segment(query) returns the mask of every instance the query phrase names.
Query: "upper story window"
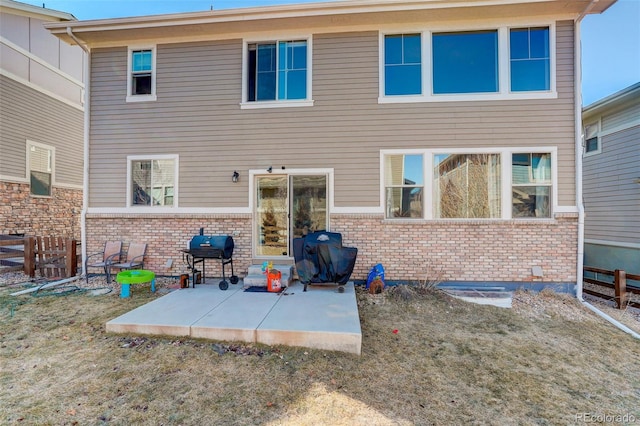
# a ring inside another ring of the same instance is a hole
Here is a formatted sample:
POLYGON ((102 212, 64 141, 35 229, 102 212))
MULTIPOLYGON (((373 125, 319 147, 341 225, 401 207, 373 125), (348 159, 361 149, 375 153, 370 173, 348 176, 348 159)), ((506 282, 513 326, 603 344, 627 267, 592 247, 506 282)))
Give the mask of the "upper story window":
POLYGON ((296 39, 248 43, 246 45, 243 85, 243 108, 285 106, 305 106, 312 105, 311 96, 311 39, 296 39))
POLYGON ((54 167, 54 157, 55 151, 53 147, 33 142, 27 142, 27 161, 30 180, 30 191, 31 195, 48 197, 52 195, 52 191, 54 167))
POLYGON ((384 55, 385 77, 385 95, 405 95, 422 94, 421 38, 420 34, 402 34, 400 35, 385 35, 384 55))
POLYGON ((599 134, 599 121, 585 126, 584 131, 584 149, 585 155, 595 154, 601 152, 601 148, 599 134))
POLYGON ((555 26, 551 24, 547 26, 525 27, 503 27, 469 31, 426 31, 411 34, 397 33, 380 34, 380 103, 485 100, 556 98, 555 79, 555 26))
POLYGON ((128 79, 127 102, 140 101, 151 101, 156 100, 156 60, 155 47, 137 49, 133 48, 129 48, 128 53, 128 79))
POLYGON ((435 33, 432 36, 433 66, 433 94, 470 93, 497 92, 499 84, 498 77, 498 31, 480 31, 475 32, 435 33))
POLYGON ((510 65, 511 87, 511 92, 536 91, 548 91, 550 88, 550 62, 549 27, 542 27, 540 28, 524 28, 510 29, 510 65))
POLYGON ((176 194, 178 161, 177 156, 150 156, 146 157, 129 157, 128 161, 129 201, 129 206, 172 206, 177 205, 176 194))

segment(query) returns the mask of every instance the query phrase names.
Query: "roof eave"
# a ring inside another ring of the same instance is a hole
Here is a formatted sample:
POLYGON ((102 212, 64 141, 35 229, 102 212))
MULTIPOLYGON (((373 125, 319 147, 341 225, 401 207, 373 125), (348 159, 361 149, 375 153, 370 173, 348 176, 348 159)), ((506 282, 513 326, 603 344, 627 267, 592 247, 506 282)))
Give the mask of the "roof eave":
POLYGON ((76 17, 69 13, 32 5, 11 0, 0 0, 0 6, 2 9, 6 9, 30 15, 35 15, 44 20, 47 20, 53 18, 60 21, 74 22, 78 22, 76 17))
POLYGON ((422 13, 440 13, 447 11, 494 8, 501 11, 511 8, 533 7, 539 15, 546 13, 560 15, 565 19, 575 19, 582 13, 600 13, 617 0, 434 0, 403 0, 399 1, 381 0, 351 0, 343 1, 257 7, 253 8, 230 9, 174 14, 98 20, 79 21, 67 23, 50 23, 44 26, 61 39, 69 38, 66 30, 69 28, 81 38, 86 34, 85 42, 92 44, 91 35, 104 34, 101 38, 105 40, 108 32, 142 31, 155 28, 222 25, 235 23, 260 22, 272 22, 280 19, 312 18, 331 19, 332 25, 339 26, 342 19, 333 19, 332 17, 356 16, 386 13, 405 13, 415 11, 422 13), (546 12, 551 5, 554 12, 546 12))
POLYGON ((583 118, 597 115, 608 109, 625 103, 632 100, 640 98, 640 82, 639 82, 610 95, 595 102, 583 108, 582 112, 583 118))

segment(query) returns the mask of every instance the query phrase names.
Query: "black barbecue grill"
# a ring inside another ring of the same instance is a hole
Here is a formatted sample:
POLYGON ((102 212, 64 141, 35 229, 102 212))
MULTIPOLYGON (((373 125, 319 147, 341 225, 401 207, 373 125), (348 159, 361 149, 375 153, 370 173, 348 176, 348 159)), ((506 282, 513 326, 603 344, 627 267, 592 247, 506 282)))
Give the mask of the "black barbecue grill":
POLYGON ((222 291, 228 289, 228 284, 225 269, 226 265, 231 265, 231 272, 230 283, 237 284, 239 280, 234 273, 232 256, 234 248, 234 242, 232 237, 223 235, 219 236, 210 236, 204 235, 204 229, 200 228, 200 234, 193 237, 189 244, 189 249, 183 250, 183 259, 188 266, 192 273, 192 280, 194 289, 197 281, 196 278, 200 271, 197 268, 198 263, 202 265, 202 273, 201 277, 203 284, 205 281, 205 259, 218 259, 221 261, 222 279, 219 283, 219 287, 222 291))

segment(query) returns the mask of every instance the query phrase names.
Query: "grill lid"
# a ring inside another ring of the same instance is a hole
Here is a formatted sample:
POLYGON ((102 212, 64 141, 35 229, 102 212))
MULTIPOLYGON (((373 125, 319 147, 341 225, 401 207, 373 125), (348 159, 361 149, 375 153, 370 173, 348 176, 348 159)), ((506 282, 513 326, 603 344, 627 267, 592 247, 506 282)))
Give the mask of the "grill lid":
POLYGON ((196 235, 191 240, 189 246, 189 252, 199 257, 220 257, 214 253, 222 251, 222 256, 224 259, 228 259, 232 257, 234 248, 234 242, 232 237, 223 235, 221 236, 216 236, 196 235), (203 255, 199 256, 196 253, 203 255))

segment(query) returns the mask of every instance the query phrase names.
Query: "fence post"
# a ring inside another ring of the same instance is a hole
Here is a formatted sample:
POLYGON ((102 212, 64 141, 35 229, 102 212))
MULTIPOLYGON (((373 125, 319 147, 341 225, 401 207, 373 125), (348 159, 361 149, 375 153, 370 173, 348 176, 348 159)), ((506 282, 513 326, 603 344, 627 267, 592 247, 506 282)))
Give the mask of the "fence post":
POLYGON ((32 279, 35 277, 35 237, 26 237, 24 240, 24 271, 25 275, 29 275, 32 279))
POLYGON ((622 309, 626 306, 627 302, 626 281, 626 271, 622 270, 615 269, 614 274, 615 296, 617 308, 622 309))
POLYGON ((76 251, 76 241, 72 239, 67 239, 66 242, 65 264, 66 276, 67 278, 72 277, 76 275, 77 264, 76 251))

